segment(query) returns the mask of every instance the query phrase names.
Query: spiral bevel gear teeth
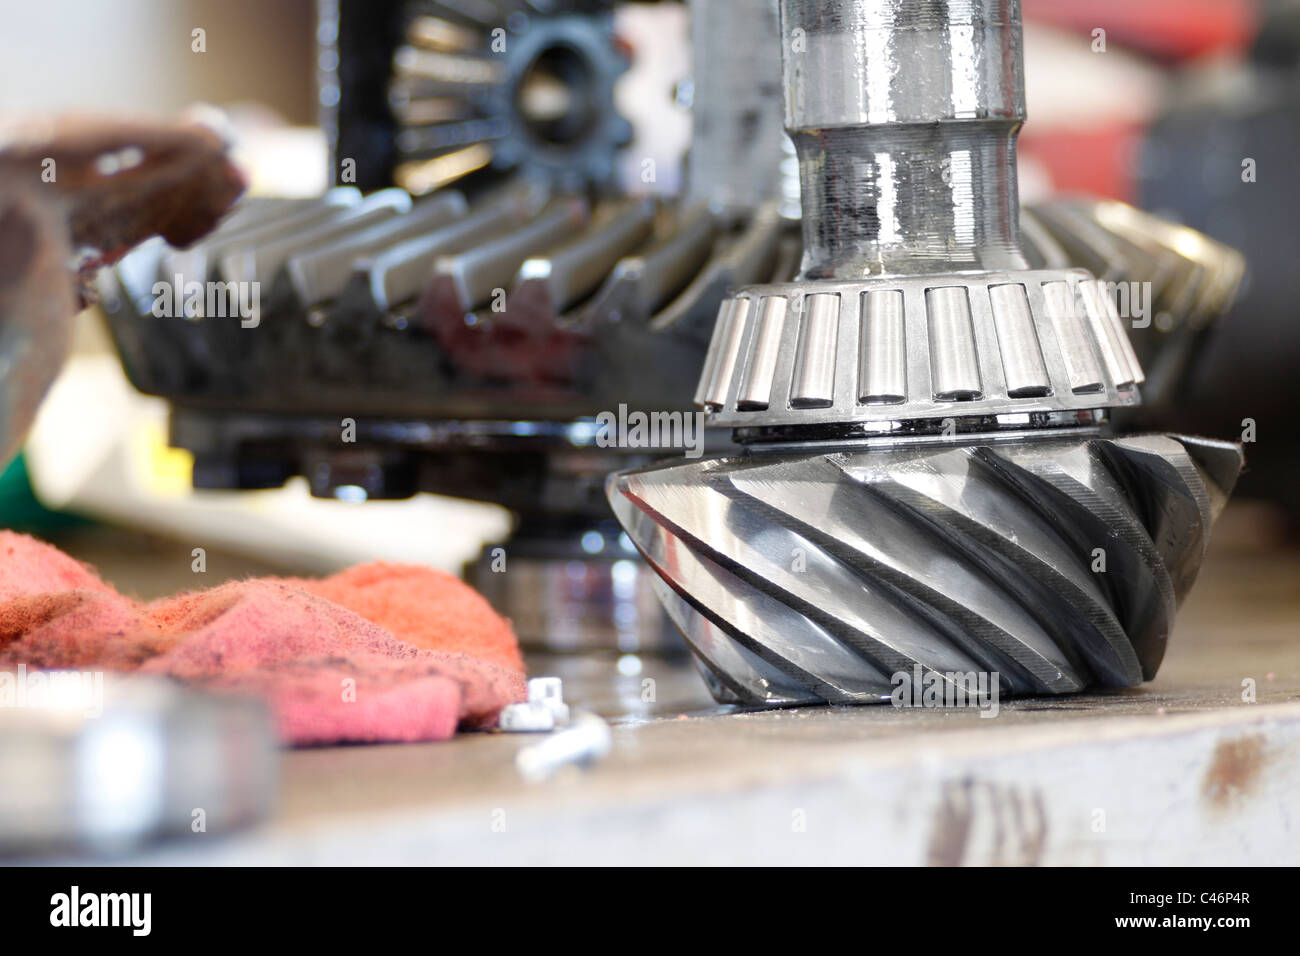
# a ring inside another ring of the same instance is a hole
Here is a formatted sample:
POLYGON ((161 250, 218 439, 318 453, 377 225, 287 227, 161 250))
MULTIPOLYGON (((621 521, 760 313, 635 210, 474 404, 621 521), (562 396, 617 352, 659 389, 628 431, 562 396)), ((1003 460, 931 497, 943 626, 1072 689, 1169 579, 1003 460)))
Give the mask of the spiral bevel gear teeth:
POLYGON ((660 596, 700 660, 711 690, 720 701, 769 706, 810 703, 861 703, 888 700, 898 675, 916 667, 938 675, 997 673, 1004 695, 1070 693, 1092 686, 1132 687, 1153 676, 1163 656, 1176 606, 1194 582, 1209 532, 1242 463, 1238 445, 1164 435, 835 451, 794 456, 768 454, 651 466, 611 477, 608 494, 620 521, 661 578, 660 596))

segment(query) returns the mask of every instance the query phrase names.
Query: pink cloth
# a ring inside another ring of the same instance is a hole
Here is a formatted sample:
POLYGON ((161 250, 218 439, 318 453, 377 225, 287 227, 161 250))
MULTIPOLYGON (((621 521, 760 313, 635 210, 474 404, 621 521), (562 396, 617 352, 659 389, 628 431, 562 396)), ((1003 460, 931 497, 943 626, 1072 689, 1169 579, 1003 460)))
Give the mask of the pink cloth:
POLYGON ((452 736, 458 726, 472 728, 491 723, 503 705, 525 698, 524 671, 512 630, 479 596, 456 578, 429 569, 381 564, 361 566, 319 582, 254 578, 143 604, 118 594, 92 571, 51 546, 13 532, 0 532, 0 668, 27 667, 123 670, 166 675, 210 689, 263 696, 273 707, 283 739, 290 744, 440 740, 452 736))

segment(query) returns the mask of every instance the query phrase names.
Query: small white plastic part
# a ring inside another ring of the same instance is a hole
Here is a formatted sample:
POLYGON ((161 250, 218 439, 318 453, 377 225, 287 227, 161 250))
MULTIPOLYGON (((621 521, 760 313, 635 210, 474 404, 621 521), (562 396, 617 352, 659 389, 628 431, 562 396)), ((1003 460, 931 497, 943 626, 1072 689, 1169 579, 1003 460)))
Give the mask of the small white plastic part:
POLYGON ((503 708, 499 716, 498 725, 501 730, 509 732, 540 733, 555 730, 556 721, 554 712, 546 705, 529 701, 527 702, 510 704, 503 708))
POLYGON ((528 680, 528 703, 546 707, 554 716, 554 724, 563 725, 568 724, 570 717, 570 707, 564 702, 562 680, 557 677, 541 677, 528 680))

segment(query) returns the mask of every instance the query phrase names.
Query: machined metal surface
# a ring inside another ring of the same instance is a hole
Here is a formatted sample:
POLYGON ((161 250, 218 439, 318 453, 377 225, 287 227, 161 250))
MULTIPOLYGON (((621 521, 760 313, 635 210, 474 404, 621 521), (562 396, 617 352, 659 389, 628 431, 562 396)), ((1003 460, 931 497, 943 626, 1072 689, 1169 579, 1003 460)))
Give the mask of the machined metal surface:
MULTIPOLYGON (((533 647, 680 652, 681 643, 650 588, 647 569, 620 542, 597 554, 581 550, 582 532, 609 520, 601 488, 611 453, 597 446, 595 416, 627 407, 691 418, 688 391, 704 360, 710 320, 729 284, 786 280, 793 274, 792 230, 769 201, 746 217, 714 210, 704 204, 595 197, 520 177, 472 196, 446 190, 410 201, 403 192, 381 191, 363 199, 353 187, 339 187, 317 200, 254 202, 234 214, 208 241, 183 252, 158 243, 136 251, 104 282, 103 297, 115 338, 135 384, 174 401, 171 441, 193 452, 196 488, 274 488, 300 474, 316 496, 382 499, 429 491, 493 501, 517 511, 528 529, 547 516, 562 530, 552 534, 523 532, 505 542, 512 574, 474 574, 476 581, 533 647), (238 275, 263 284, 259 315, 243 322, 198 308, 187 316, 153 314, 154 284, 202 280, 229 283, 238 275), (339 423, 346 416, 355 421, 355 442, 343 443, 339 423)), ((631 448, 619 460, 636 465, 659 450, 631 448)))
POLYGON ((317 78, 320 118, 340 181, 355 183, 367 191, 396 184, 420 196, 477 174, 519 173, 565 188, 612 185, 617 169, 617 152, 631 139, 632 127, 615 106, 615 87, 628 67, 628 51, 615 34, 611 0, 317 0, 317 78), (350 177, 342 174, 351 159, 350 177))
POLYGON ((138 849, 150 840, 196 833, 220 834, 261 821, 273 809, 278 775, 278 744, 271 712, 261 701, 205 693, 165 679, 98 672, 53 671, 29 672, 4 673, 5 706, 0 707, 0 854, 34 854, 75 849, 114 854, 138 849))
POLYGON ((416 192, 425 192, 482 166, 521 171, 569 188, 608 183, 614 176, 616 151, 631 139, 632 127, 615 109, 614 86, 629 64, 617 42, 607 4, 540 4, 532 7, 491 1, 478 12, 457 4, 412 5, 402 44, 393 52, 389 104, 400 125, 395 137, 397 181, 416 192))
MULTIPOLYGON (((412 203, 401 192, 337 189, 317 200, 248 204, 209 240, 186 252, 151 246, 122 263, 114 331, 136 384, 174 399, 173 441, 195 452, 194 482, 202 487, 267 488, 302 473, 315 494, 389 498, 429 490, 496 500, 526 517, 563 516, 564 535, 541 535, 561 554, 521 560, 499 600, 543 644, 628 644, 608 613, 566 636, 561 620, 582 617, 562 590, 571 560, 584 565, 581 600, 617 613, 601 591, 611 580, 605 557, 568 555, 572 527, 591 528, 601 517, 595 474, 611 466, 592 446, 593 416, 623 406, 687 414, 690 381, 713 424, 733 427, 742 442, 810 455, 825 439, 931 442, 944 433, 1009 439, 1036 429, 1093 428, 1109 409, 1135 407, 1143 375, 1107 287, 1123 270, 1080 271, 1115 245, 1165 262, 1155 227, 1114 209, 1088 209, 1086 219, 1110 222, 1109 241, 1066 242, 1056 208, 1038 213, 1022 246, 1016 219, 1014 138, 1024 113, 1018 66, 1019 26, 1015 3, 965 2, 940 12, 904 4, 785 4, 785 39, 778 35, 774 6, 703 0, 693 4, 697 75, 689 195, 675 203, 565 192, 552 177, 520 177, 493 192, 439 193, 412 203), (270 284, 254 328, 216 316, 152 316, 148 308, 155 280, 246 278, 270 284), (806 210, 801 244, 783 213, 791 195, 777 112, 784 87, 791 133, 801 145, 806 210), (357 442, 341 445, 337 423, 343 415, 355 419, 357 442), (787 83, 780 83, 778 45, 786 50, 787 83), (540 595, 561 611, 534 614, 540 595)), ((485 3, 481 23, 441 4, 414 5, 393 91, 421 94, 395 103, 404 121, 444 134, 473 122, 455 96, 433 97, 429 83, 462 92, 501 83, 524 38, 579 14, 568 6, 507 24, 507 59, 481 50, 502 5, 485 3)), ((1165 300, 1189 311, 1200 299, 1171 267, 1165 300)))
POLYGON ((1212 329, 1235 302, 1246 277, 1246 260, 1239 251, 1183 224, 1159 217, 1119 201, 1072 198, 1049 201, 1021 211, 1022 233, 1026 254, 1035 268, 1081 267, 1090 270, 1106 288, 1108 298, 1120 306, 1132 348, 1146 370, 1143 397, 1144 410, 1138 419, 1162 422, 1175 417, 1175 407, 1212 329))
MULTIPOLYGON (((664 463, 611 476, 606 491, 624 529, 658 574, 660 596, 689 643, 716 700, 756 706, 880 702, 936 681, 938 704, 962 700, 978 676, 1002 694, 1061 694, 1093 686, 1128 687, 1152 678, 1163 656, 1175 610, 1195 579, 1209 534, 1242 465, 1240 446, 1178 436, 1109 437, 1102 429, 1111 410, 1138 406, 1144 374, 1108 281, 1120 276, 1078 268, 1054 229, 1030 218, 1032 261, 1021 243, 1014 140, 1025 117, 1019 3, 1013 0, 918 4, 895 0, 781 0, 786 121, 801 161, 803 263, 795 281, 738 289, 722 303, 695 398, 713 424, 731 427, 748 452, 740 457, 664 463)), ((1160 235, 1151 223, 1115 210, 1091 211, 1092 233, 1134 236, 1160 235)), ((1233 281, 1205 282, 1184 269, 1184 288, 1228 295, 1233 281)), ((1160 239, 1145 243, 1146 262, 1164 261, 1160 239)))
POLYGON ((891 420, 1004 413, 1030 413, 1136 405, 1143 376, 1111 297, 1083 270, 1027 270, 954 276, 893 276, 856 282, 826 281, 803 285, 752 286, 723 302, 699 393, 713 425, 735 427, 891 420))
POLYGON ((364 199, 352 188, 338 189, 315 201, 255 202, 237 212, 204 244, 183 252, 157 242, 130 255, 102 286, 112 330, 135 384, 172 399, 171 441, 193 452, 196 488, 269 489, 301 474, 316 497, 387 499, 428 491, 493 501, 518 512, 528 529, 551 518, 557 533, 524 532, 502 543, 510 557, 510 575, 486 573, 475 579, 531 646, 659 652, 682 648, 629 544, 615 541, 597 553, 583 550, 581 532, 610 522, 601 487, 612 453, 628 465, 649 461, 661 448, 603 449, 595 416, 621 409, 670 410, 679 422, 689 418, 689 389, 702 365, 710 321, 727 282, 789 279, 794 266, 781 248, 792 232, 772 208, 736 223, 704 206, 565 194, 536 182, 515 180, 471 197, 447 189, 405 205, 386 192, 364 199), (223 314, 157 315, 154 284, 205 279, 225 284, 237 270, 263 284, 259 315, 245 322, 223 314), (355 441, 343 442, 340 420, 355 421, 355 441))
POLYGON ((1132 686, 1153 676, 1162 658, 1176 608, 1195 579, 1209 533, 1240 468, 1240 449, 1226 443, 1161 436, 1094 438, 1007 440, 920 447, 855 448, 797 455, 773 453, 695 463, 652 466, 611 478, 611 501, 626 531, 659 574, 661 595, 720 700, 755 705, 884 702, 916 666, 939 675, 995 674, 1003 694, 1074 692, 1089 686, 1132 686))
POLYGON ((392 192, 362 199, 353 187, 340 187, 315 200, 258 201, 241 209, 207 239, 184 251, 155 240, 135 250, 101 280, 101 297, 129 375, 138 388, 197 408, 219 401, 223 412, 316 415, 324 410, 394 419, 576 421, 625 404, 648 409, 689 410, 690 388, 703 365, 711 322, 726 288, 737 283, 786 281, 794 270, 794 231, 771 202, 738 223, 701 205, 560 194, 543 185, 516 179, 471 197, 445 190, 406 205, 392 192), (260 292, 255 314, 234 316, 235 301, 217 302, 219 314, 203 315, 210 303, 189 295, 189 283, 208 282, 223 295, 248 289, 236 277, 253 275, 260 292), (158 282, 169 288, 176 284, 187 315, 155 314, 158 282), (648 376, 646 360, 657 352, 664 356, 648 376))
POLYGON ((675 627, 655 594, 655 575, 640 558, 632 542, 608 519, 562 529, 521 527, 504 546, 488 545, 478 560, 467 569, 467 578, 501 614, 509 618, 520 642, 526 648, 562 653, 649 654, 685 654, 685 649, 675 627))
POLYGON ((861 278, 867 275, 1024 268, 1018 237, 1014 141, 1025 116, 1018 0, 963 0, 948 4, 920 4, 906 0, 783 0, 781 7, 786 98, 786 124, 800 157, 804 232, 803 278, 861 278))
POLYGON ((801 160, 803 258, 800 277, 785 285, 742 288, 722 304, 697 398, 716 426, 739 428, 910 420, 972 415, 1054 412, 1135 405, 1143 376, 1111 297, 1087 271, 1060 266, 1030 271, 1020 237, 1014 142, 1025 117, 1019 8, 1015 0, 977 0, 941 7, 886 1, 786 2, 781 6, 787 125, 801 160))

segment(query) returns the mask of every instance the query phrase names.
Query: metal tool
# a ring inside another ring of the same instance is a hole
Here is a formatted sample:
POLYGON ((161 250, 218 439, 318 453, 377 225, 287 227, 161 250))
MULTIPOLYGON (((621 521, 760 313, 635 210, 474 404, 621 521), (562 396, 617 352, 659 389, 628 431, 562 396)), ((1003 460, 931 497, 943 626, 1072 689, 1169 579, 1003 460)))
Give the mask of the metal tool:
POLYGON ((996 673, 1002 693, 1066 693, 1094 685, 1131 686, 1155 675, 1177 605, 1193 582, 1209 533, 1242 464, 1239 446, 1178 436, 1107 437, 1101 429, 1112 409, 1138 406, 1143 373, 1109 291, 1093 274, 1078 268, 1031 267, 1020 240, 1014 142, 1024 117, 1019 3, 1013 0, 920 4, 898 0, 781 0, 786 125, 799 153, 803 215, 803 271, 795 282, 744 287, 723 302, 696 397, 714 425, 730 427, 748 452, 740 457, 650 466, 612 476, 608 496, 627 533, 660 576, 660 593, 718 700, 758 705, 879 702, 918 672, 951 684, 968 672, 996 673))
POLYGON ((167 679, 85 671, 25 671, 0 671, 0 854, 28 854, 75 850, 122 854, 150 840, 166 837, 203 840, 264 820, 273 806, 278 775, 278 744, 271 713, 263 702, 187 689, 167 679))

